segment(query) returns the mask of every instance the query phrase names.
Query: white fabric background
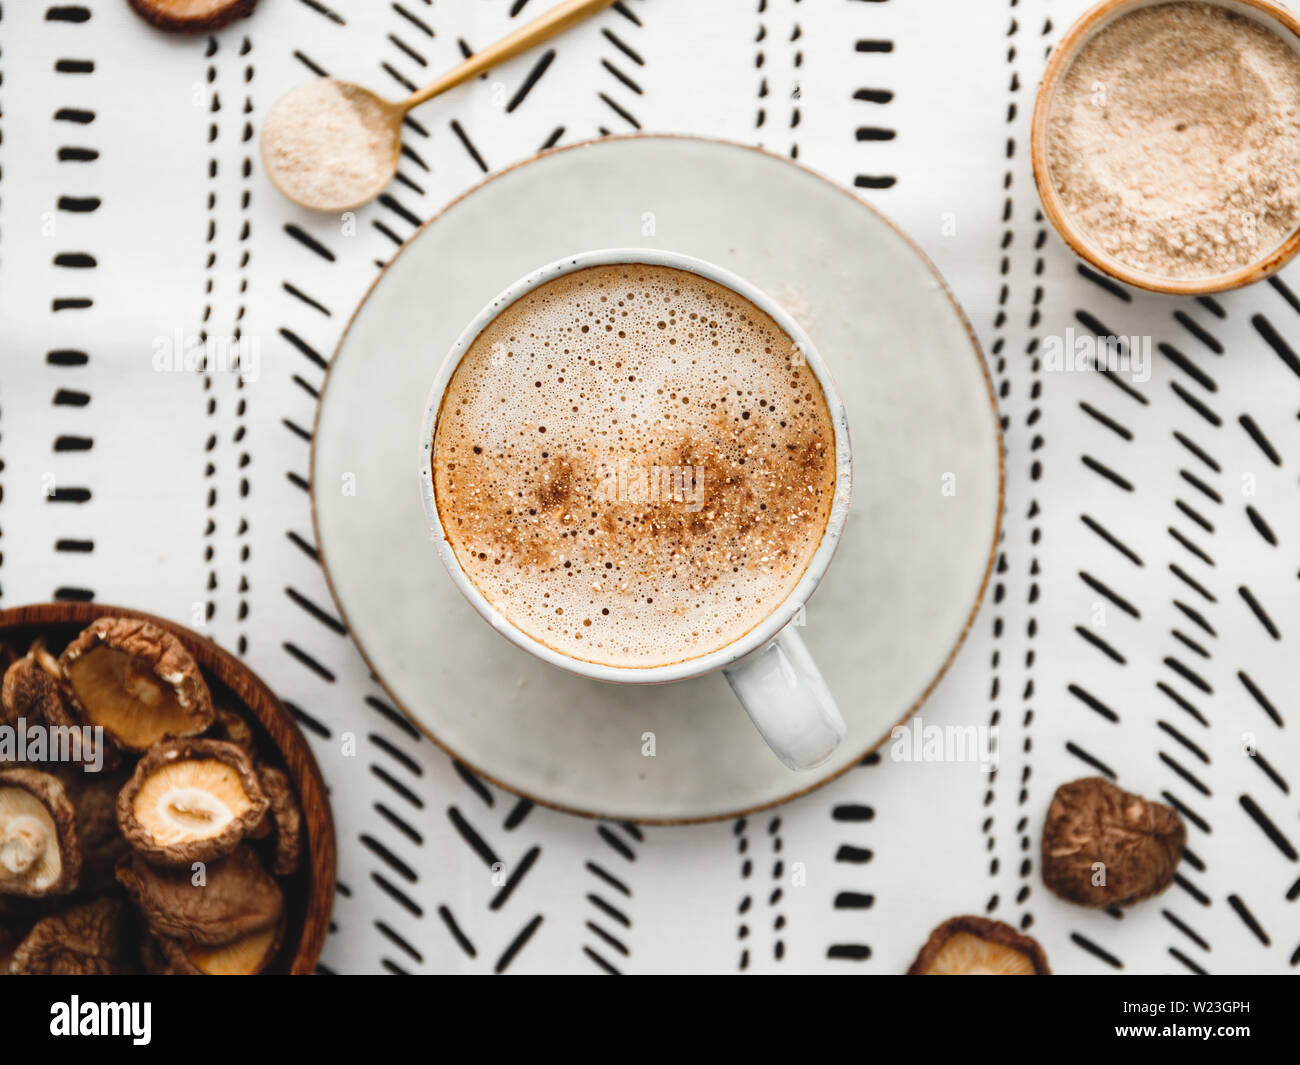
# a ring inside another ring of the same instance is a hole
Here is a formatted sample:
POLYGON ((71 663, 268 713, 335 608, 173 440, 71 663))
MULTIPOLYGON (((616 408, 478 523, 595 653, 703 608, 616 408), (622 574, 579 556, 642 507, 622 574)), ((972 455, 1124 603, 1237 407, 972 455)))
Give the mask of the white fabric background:
POLYGON ((9 0, 0 19, 0 549, 0 601, 7 605, 84 594, 204 625, 317 725, 309 734, 331 789, 340 842, 340 892, 323 966, 342 972, 903 971, 932 926, 956 912, 988 913, 1032 931, 1059 972, 1289 972, 1299 959, 1295 713, 1300 380, 1284 358, 1297 340, 1296 274, 1209 302, 1115 295, 1087 279, 1038 214, 1026 147, 1033 93, 1048 48, 1085 4, 1071 0, 628 0, 554 43, 555 58, 522 101, 508 107, 543 53, 524 56, 419 111, 392 200, 359 211, 352 226, 296 210, 268 186, 255 156, 260 117, 279 94, 318 67, 397 96, 544 9, 545 0, 263 0, 254 17, 210 37, 163 37, 132 16, 123 0, 9 0), (307 439, 323 367, 351 310, 401 238, 478 179, 543 147, 636 128, 726 136, 790 155, 859 191, 917 240, 949 279, 986 348, 1006 421, 1008 498, 997 574, 964 650, 922 713, 927 724, 999 724, 1002 767, 992 779, 969 764, 867 764, 808 798, 741 822, 672 829, 608 825, 560 815, 472 783, 390 711, 343 633, 311 549, 307 439), (1091 757, 1133 790, 1174 799, 1188 810, 1190 858, 1167 895, 1117 916, 1068 907, 1042 889, 1036 862, 1042 814, 1057 783, 1092 772, 1091 757), (1173 346, 1129 395, 1098 374, 1050 372, 1038 359, 1045 338, 1095 326, 1173 346), (154 371, 156 337, 239 329, 259 346, 259 379, 154 371), (506 901, 464 825, 520 879, 506 901), (1140 567, 1080 520, 1083 514, 1129 548, 1140 567), (1276 725, 1238 675, 1244 673, 1289 728, 1276 725), (50 490, 90 489, 88 502, 51 501, 50 490), (84 351, 84 365, 52 364, 49 351, 84 351), (1071 693, 1072 686, 1113 710, 1112 723, 1071 693), (1241 587, 1268 612, 1278 639, 1255 617, 1241 587), (1258 809, 1285 839, 1272 842, 1246 808, 1258 809), (1243 415, 1271 443, 1276 465, 1241 423, 1243 415), (68 252, 93 256, 92 269, 58 264, 68 252), (285 231, 289 223, 319 243, 327 259, 285 231), (98 158, 60 160, 66 147, 94 149, 98 158), (1085 457, 1120 475, 1128 491, 1085 464, 1085 457), (51 9, 87 11, 86 21, 48 16, 51 9), (1122 665, 1075 630, 1107 641, 1122 665), (93 122, 69 121, 61 109, 93 112, 93 122), (1240 753, 1251 736, 1265 761, 1240 753))

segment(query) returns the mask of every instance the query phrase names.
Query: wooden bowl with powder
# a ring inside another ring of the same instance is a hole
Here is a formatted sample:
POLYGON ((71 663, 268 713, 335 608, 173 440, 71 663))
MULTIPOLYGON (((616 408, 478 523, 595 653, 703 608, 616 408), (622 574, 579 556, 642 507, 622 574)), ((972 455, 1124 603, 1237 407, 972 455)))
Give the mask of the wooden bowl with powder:
POLYGON ((1129 285, 1168 294, 1198 295, 1240 287, 1271 275, 1300 250, 1300 20, 1271 0, 1103 0, 1072 25, 1054 51, 1039 87, 1032 124, 1031 151, 1034 176, 1045 213, 1067 244, 1090 265, 1129 285))

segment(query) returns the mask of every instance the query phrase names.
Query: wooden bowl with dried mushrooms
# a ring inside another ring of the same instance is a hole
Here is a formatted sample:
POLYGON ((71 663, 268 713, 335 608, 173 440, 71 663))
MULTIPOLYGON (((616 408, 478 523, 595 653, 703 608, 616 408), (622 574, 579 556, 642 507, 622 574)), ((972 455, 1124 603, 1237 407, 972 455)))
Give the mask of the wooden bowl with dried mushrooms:
POLYGON ((205 975, 306 974, 314 973, 328 928, 335 886, 336 845, 328 798, 317 764, 300 730, 273 693, 245 665, 203 636, 153 615, 95 603, 53 603, 0 610, 0 974, 131 974, 205 975))

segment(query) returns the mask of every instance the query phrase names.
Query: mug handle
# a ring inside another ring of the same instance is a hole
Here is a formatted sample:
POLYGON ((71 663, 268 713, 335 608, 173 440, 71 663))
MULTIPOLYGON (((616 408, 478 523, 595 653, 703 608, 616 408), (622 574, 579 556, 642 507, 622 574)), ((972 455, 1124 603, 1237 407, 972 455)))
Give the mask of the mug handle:
POLYGON ((846 735, 846 726, 831 693, 806 646, 792 625, 788 625, 764 646, 722 670, 732 689, 764 739, 783 764, 795 771, 811 770, 826 761, 846 735))

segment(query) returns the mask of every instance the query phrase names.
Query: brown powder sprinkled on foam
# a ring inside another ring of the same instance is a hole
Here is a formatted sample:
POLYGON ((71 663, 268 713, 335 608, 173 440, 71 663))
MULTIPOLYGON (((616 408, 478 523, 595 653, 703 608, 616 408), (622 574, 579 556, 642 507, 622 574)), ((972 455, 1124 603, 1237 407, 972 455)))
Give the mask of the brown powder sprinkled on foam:
POLYGON ((1171 280, 1212 277, 1255 262, 1280 245, 1300 225, 1300 58, 1279 36, 1255 21, 1206 3, 1178 2, 1140 9, 1118 18, 1082 47, 1058 87, 1049 120, 1048 153, 1051 178, 1070 217, 1109 255, 1129 266, 1171 280))
POLYGON ((458 558, 478 589, 523 631, 574 658, 623 666, 650 666, 690 659, 727 645, 765 618, 797 583, 820 542, 834 497, 834 429, 818 382, 774 320, 714 282, 664 267, 620 266, 585 269, 543 285, 505 310, 473 344, 452 379, 440 416, 433 460, 438 513, 458 558), (659 470, 658 498, 648 498, 659 470))

